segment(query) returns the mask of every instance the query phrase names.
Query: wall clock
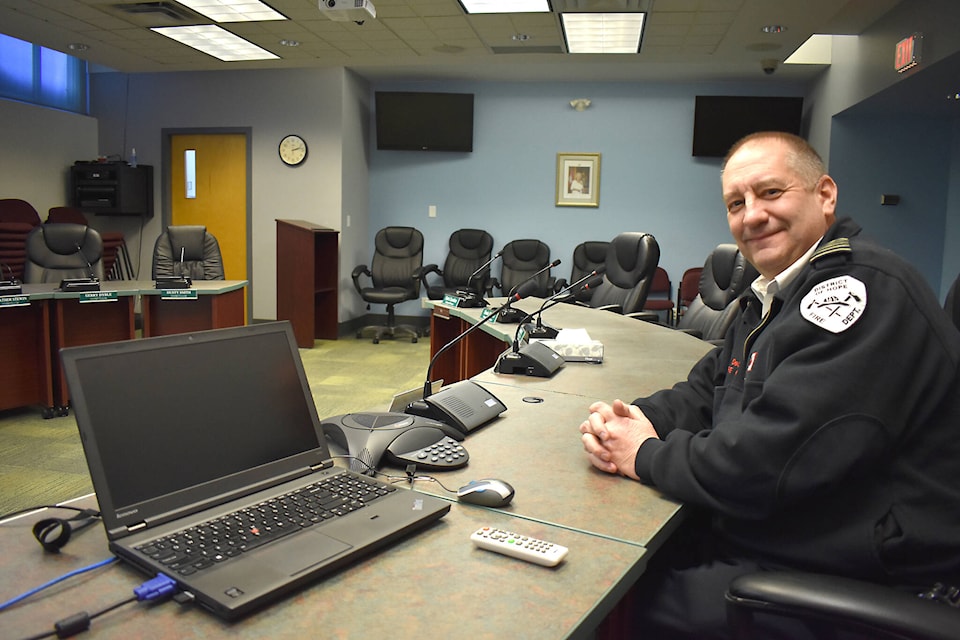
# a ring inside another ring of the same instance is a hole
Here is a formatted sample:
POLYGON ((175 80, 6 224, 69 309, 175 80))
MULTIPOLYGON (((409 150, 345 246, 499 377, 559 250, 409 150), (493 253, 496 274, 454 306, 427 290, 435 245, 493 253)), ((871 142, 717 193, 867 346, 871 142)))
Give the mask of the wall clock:
POLYGON ((289 166, 296 166, 302 163, 306 159, 307 153, 307 147, 306 143, 302 137, 293 133, 282 138, 279 144, 278 149, 279 156, 282 162, 289 166))

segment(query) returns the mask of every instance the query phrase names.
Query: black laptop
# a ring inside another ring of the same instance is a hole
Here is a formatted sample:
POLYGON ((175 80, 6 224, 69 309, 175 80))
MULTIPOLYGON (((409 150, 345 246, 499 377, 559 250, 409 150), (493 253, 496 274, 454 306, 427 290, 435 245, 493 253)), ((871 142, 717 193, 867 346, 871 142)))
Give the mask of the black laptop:
POLYGON ((69 391, 111 551, 151 576, 162 573, 174 579, 201 604, 226 620, 236 618, 438 519, 449 511, 449 502, 336 467, 328 451, 290 323, 273 323, 63 349, 61 353, 69 391))

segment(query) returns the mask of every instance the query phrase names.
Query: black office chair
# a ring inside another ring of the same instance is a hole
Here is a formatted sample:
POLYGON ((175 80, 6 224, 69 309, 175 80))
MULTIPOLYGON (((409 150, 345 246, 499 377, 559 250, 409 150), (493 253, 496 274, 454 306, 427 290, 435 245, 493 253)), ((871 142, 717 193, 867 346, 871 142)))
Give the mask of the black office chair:
POLYGON ((756 630, 754 614, 781 616, 802 621, 818 639, 838 638, 837 631, 847 631, 872 640, 956 640, 960 635, 960 596, 948 586, 934 587, 920 594, 911 593, 880 585, 842 577, 789 571, 753 573, 738 577, 731 582, 726 593, 727 614, 730 631, 737 640, 761 640, 764 636, 756 630))
POLYGON ((958 276, 949 290, 945 301, 944 308, 952 320, 955 326, 960 330, 960 276, 958 276))
POLYGON ((152 269, 152 278, 188 276, 191 280, 225 280, 222 258, 217 239, 202 225, 170 225, 156 240, 154 249, 152 269))
MULTIPOLYGON (((557 279, 554 290, 558 293, 571 284, 580 280, 598 268, 603 267, 606 259, 607 249, 610 243, 606 241, 585 241, 576 246, 572 255, 572 262, 570 279, 557 279)), ((580 289, 579 291, 571 292, 569 297, 564 301, 588 303, 593 294, 595 289, 580 289)))
POLYGON ((721 244, 714 249, 705 261, 699 284, 699 295, 691 301, 678 321, 677 328, 712 344, 720 344, 738 311, 737 299, 759 275, 756 269, 745 259, 735 244, 721 244))
POLYGON ((607 310, 643 319, 655 319, 657 314, 650 312, 643 313, 643 307, 650 289, 660 255, 659 245, 653 235, 639 232, 624 232, 616 236, 609 244, 604 265, 605 269, 602 283, 597 287, 589 301, 588 306, 607 310))
POLYGON ((26 238, 26 258, 24 264, 23 281, 28 284, 41 283, 59 283, 65 278, 95 278, 103 280, 104 275, 102 259, 103 245, 100 235, 97 231, 85 225, 66 223, 36 225, 26 238))
POLYGON ((413 227, 385 227, 376 234, 374 255, 370 266, 358 265, 351 274, 355 289, 370 309, 370 304, 385 304, 387 311, 386 325, 375 325, 364 327, 356 333, 358 339, 372 333, 373 343, 378 343, 383 336, 393 338, 402 333, 411 338, 411 342, 416 343, 421 334, 421 330, 411 325, 395 325, 395 305, 418 297, 420 288, 419 272, 422 266, 423 250, 423 237, 420 231, 413 227), (361 274, 372 280, 372 285, 364 287, 360 282, 361 274))
POLYGON ((428 298, 434 300, 443 299, 444 295, 451 294, 455 295, 458 291, 470 291, 482 297, 490 287, 491 279, 489 265, 468 283, 470 276, 491 259, 493 239, 488 232, 476 229, 459 229, 451 234, 449 241, 449 251, 442 270, 435 264, 426 265, 421 269, 420 280, 428 298), (440 283, 428 284, 427 277, 431 274, 436 274, 442 278, 440 283))
MULTIPOLYGON (((538 239, 519 239, 508 242, 503 249, 500 277, 492 281, 492 288, 499 288, 503 295, 508 295, 516 287, 550 264, 550 247, 538 239)), ((529 295, 544 298, 549 297, 554 292, 555 284, 555 278, 548 269, 535 278, 538 287, 529 295)))

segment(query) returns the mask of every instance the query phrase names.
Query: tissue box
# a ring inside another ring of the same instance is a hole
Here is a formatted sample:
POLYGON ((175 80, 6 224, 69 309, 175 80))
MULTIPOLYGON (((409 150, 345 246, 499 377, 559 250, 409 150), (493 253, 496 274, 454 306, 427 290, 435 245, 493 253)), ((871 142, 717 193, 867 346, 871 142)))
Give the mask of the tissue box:
POLYGON ((584 342, 569 342, 560 340, 558 335, 558 339, 535 339, 531 341, 541 342, 550 348, 563 358, 565 362, 579 362, 602 363, 603 359, 603 344, 599 341, 595 340, 591 340, 584 342))

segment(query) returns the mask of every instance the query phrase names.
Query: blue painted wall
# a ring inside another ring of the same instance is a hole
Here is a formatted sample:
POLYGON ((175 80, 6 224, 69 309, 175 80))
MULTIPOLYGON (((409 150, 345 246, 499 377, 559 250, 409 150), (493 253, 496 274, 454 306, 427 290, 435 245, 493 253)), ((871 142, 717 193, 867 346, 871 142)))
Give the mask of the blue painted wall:
MULTIPOLYGON (((376 150, 373 138, 370 153, 370 247, 377 229, 391 225, 409 225, 420 229, 425 235, 425 263, 444 263, 449 235, 460 227, 486 228, 494 237, 495 251, 512 239, 533 237, 543 240, 563 262, 555 271, 557 277, 569 277, 574 246, 585 240, 609 240, 622 231, 652 232, 661 247, 661 264, 669 273, 675 287, 686 267, 701 266, 707 254, 718 244, 731 241, 720 194, 719 160, 691 157, 694 99, 699 94, 803 95, 803 87, 765 84, 733 86, 674 84, 532 84, 452 82, 376 85, 371 89, 458 92, 475 93, 474 152, 462 153, 376 150), (601 153, 599 208, 555 207, 557 152, 601 153), (570 99, 590 97, 593 106, 581 113, 569 107, 570 99), (428 218, 428 206, 437 206, 437 218, 428 218)), ((421 313, 415 301, 397 307, 400 316, 421 313)))

